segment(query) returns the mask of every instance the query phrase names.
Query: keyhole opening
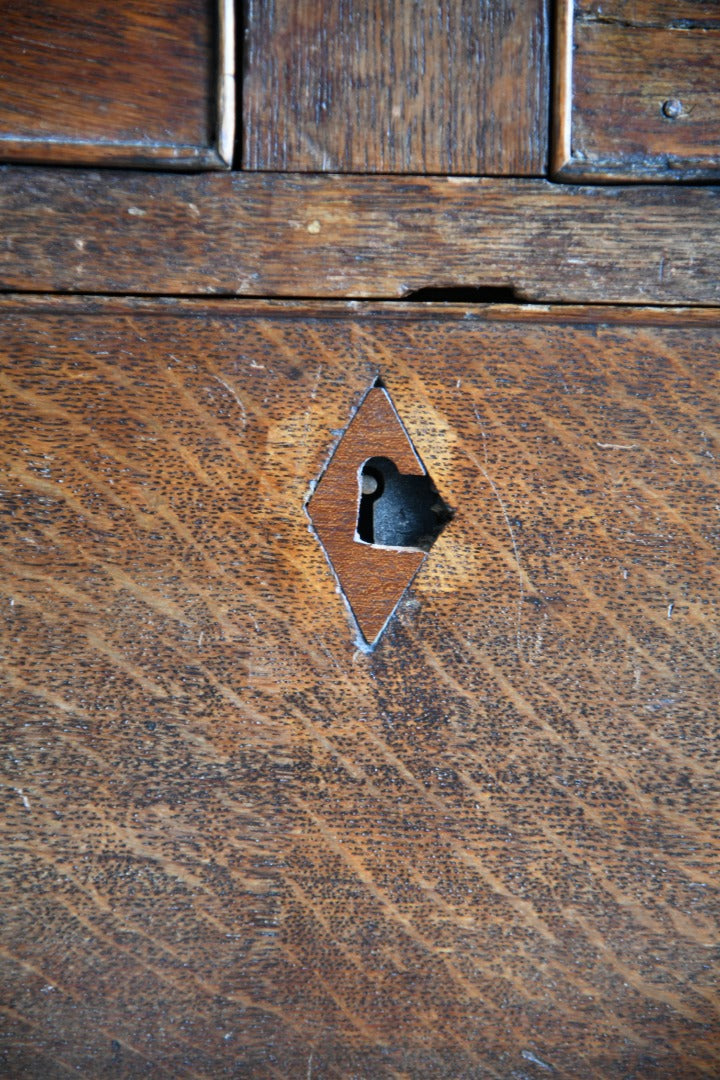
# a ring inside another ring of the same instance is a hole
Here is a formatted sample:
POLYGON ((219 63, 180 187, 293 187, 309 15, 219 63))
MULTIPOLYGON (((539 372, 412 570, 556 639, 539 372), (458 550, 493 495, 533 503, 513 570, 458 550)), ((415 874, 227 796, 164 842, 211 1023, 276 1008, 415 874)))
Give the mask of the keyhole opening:
POLYGON ((370 459, 362 468, 360 475, 360 498, 357 527, 357 536, 363 543, 374 544, 374 504, 382 495, 384 488, 384 479, 382 471, 370 459))
POLYGON ((360 493, 356 534, 356 539, 361 542, 383 547, 397 547, 428 551, 453 514, 439 495, 429 475, 402 475, 393 461, 383 457, 375 457, 367 460, 361 468, 359 476, 360 493))

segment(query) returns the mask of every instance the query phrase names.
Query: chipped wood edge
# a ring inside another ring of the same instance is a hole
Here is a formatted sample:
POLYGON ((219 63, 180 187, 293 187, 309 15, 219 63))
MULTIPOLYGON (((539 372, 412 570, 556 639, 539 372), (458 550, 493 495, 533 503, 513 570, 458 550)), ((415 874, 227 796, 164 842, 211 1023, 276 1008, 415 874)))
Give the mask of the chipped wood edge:
POLYGON ((557 0, 555 12, 555 34, 553 88, 553 112, 551 128, 551 168, 553 177, 564 178, 568 175, 566 171, 572 164, 571 148, 572 126, 572 44, 573 34, 574 0, 557 0))
POLYGON ((234 0, 219 0, 218 22, 219 30, 218 50, 217 121, 217 152, 220 166, 230 170, 233 162, 236 119, 235 50, 235 17, 234 0))

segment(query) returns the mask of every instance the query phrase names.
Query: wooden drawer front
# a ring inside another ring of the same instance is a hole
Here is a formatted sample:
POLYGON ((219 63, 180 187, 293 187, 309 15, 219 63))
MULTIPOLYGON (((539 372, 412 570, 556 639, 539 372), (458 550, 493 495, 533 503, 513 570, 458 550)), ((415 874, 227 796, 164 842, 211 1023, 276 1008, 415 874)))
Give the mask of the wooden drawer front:
POLYGON ((678 180, 717 178, 720 173, 720 6, 711 0, 560 0, 558 7, 554 159, 555 174, 564 178, 591 179, 596 178, 678 180))
POLYGON ((547 0, 442 0, 428 5, 411 0, 383 0, 370 4, 357 0, 322 5, 313 0, 248 0, 243 98, 245 167, 252 169, 370 173, 420 173, 545 175, 547 166, 547 126, 549 75, 547 0))
POLYGON ((160 167, 228 167, 232 155, 234 96, 231 91, 233 39, 231 0, 188 0, 180 5, 166 0, 124 0, 116 4, 93 0, 52 0, 42 3, 25 0, 4 5, 0 52, 0 160, 51 163, 145 165, 160 167))
POLYGON ((3 936, 4 1067, 7 1075, 329 1077, 578 1076, 696 1078, 718 1075, 718 701, 720 697, 720 456, 717 313, 345 306, 5 299, 1 304, 3 644, 5 670, 3 936), (379 371, 428 470, 455 511, 374 653, 361 653, 322 551, 302 507, 340 434, 379 371))

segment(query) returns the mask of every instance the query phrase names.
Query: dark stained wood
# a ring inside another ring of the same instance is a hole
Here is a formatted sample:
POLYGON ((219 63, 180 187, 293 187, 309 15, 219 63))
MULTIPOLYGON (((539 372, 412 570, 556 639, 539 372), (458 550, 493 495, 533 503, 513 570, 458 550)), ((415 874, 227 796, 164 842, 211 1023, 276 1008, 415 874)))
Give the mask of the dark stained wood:
POLYGON ((720 551, 719 312, 433 308, 25 298, 1 303, 4 652, 3 1062, 8 1076, 397 1077, 709 1078, 719 1073, 718 986, 720 551), (379 371, 440 492, 457 508, 374 654, 361 654, 323 554, 302 509, 332 442, 379 371))
POLYGON ((556 132, 553 167, 560 178, 641 179, 666 180, 716 179, 720 176, 720 6, 712 0, 560 0, 558 7, 558 54, 556 58, 556 132))
POLYGON ((248 0, 243 98, 245 167, 253 169, 354 172, 546 175, 549 67, 546 0, 442 0, 428 5, 409 0, 345 0, 323 5, 310 0, 248 0))
POLYGON ((221 174, 174 176, 7 167, 0 172, 0 287, 9 290, 343 297, 398 297, 427 286, 513 287, 522 298, 544 301, 583 300, 636 303, 718 303, 720 299, 720 191, 712 188, 586 188, 535 181, 221 174))
POLYGON ((160 167, 227 167, 234 103, 226 85, 232 74, 231 51, 233 28, 225 22, 233 7, 229 0, 185 0, 180 4, 162 0, 125 0, 115 5, 96 0, 50 0, 46 4, 22 0, 3 5, 0 47, 0 159, 49 163, 145 165, 160 167))

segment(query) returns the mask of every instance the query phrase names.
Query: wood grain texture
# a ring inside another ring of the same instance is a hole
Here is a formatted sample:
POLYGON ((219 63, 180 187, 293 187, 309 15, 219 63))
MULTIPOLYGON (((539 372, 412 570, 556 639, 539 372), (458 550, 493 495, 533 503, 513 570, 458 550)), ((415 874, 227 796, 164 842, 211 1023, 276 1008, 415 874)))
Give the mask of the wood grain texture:
POLYGON ((162 0, 127 0, 111 6, 99 0, 53 0, 40 4, 24 1, 2 5, 3 32, 0 38, 0 158, 6 160, 79 164, 154 165, 158 167, 223 166, 217 145, 223 118, 218 115, 219 66, 228 67, 219 38, 218 0, 184 0, 180 4, 162 0))
POLYGON ((434 308, 28 299, 2 302, 4 667, 3 1067, 9 1076, 298 1077, 706 1078, 718 1076, 718 752, 720 544, 719 312, 434 308), (309 532, 302 505, 328 449, 379 371, 439 488, 456 509, 375 654, 360 654, 321 549, 309 532))
POLYGON ((683 180, 716 179, 720 173, 720 9, 714 0, 683 0, 671 3, 666 0, 562 0, 558 6, 556 122, 554 169, 561 178, 683 180))
POLYGON ((342 0, 330 5, 320 5, 310 0, 248 0, 243 99, 245 168, 287 171, 546 175, 549 71, 546 0, 525 0, 520 5, 503 0, 443 0, 429 5, 410 0, 342 0))
POLYGON ((257 296, 398 297, 425 286, 472 285, 515 288, 519 297, 542 301, 570 300, 632 303, 718 303, 720 299, 720 191, 713 188, 589 188, 525 181, 236 174, 169 176, 117 172, 40 170, 7 166, 0 173, 0 287, 6 290, 187 294, 212 293, 257 296))

